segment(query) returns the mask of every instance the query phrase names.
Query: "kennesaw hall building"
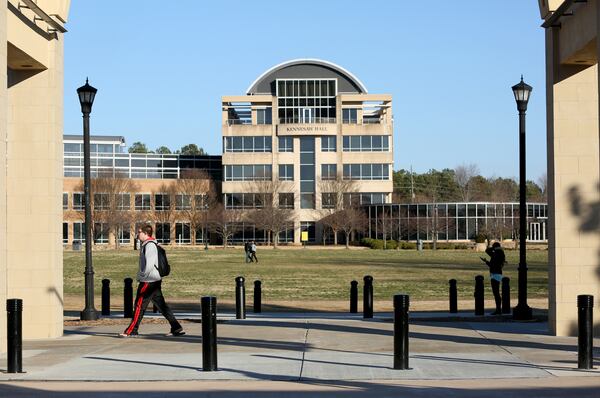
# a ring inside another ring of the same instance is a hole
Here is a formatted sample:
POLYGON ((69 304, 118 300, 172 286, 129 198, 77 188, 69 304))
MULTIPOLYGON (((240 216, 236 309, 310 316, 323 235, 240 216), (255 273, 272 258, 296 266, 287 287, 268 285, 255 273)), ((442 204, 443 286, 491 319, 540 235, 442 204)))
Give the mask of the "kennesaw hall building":
MULTIPOLYGON (((331 62, 315 59, 300 59, 284 62, 265 71, 247 89, 245 95, 222 96, 223 176, 222 191, 226 209, 250 210, 260 205, 255 202, 258 181, 277 182, 279 188, 273 198, 280 206, 293 210, 289 228, 280 234, 280 241, 301 243, 301 232, 307 232, 308 243, 322 241, 323 226, 319 222, 330 208, 329 193, 324 191, 324 181, 339 179, 354 181, 352 188, 353 202, 361 204, 382 204, 391 202, 393 187, 393 129, 392 96, 387 94, 369 94, 364 84, 349 71, 331 62)), ((244 229, 252 240, 251 226, 244 229)), ((238 234, 237 239, 248 238, 238 234)))

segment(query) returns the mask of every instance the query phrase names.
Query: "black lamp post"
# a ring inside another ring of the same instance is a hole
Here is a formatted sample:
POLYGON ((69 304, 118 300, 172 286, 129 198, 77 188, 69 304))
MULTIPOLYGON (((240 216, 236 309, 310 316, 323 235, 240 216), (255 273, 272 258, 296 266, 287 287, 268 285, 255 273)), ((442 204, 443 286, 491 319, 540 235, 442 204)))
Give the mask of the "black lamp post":
POLYGON ((519 210, 519 257, 518 280, 518 304, 513 310, 513 318, 516 320, 528 320, 532 319, 532 310, 527 303, 527 273, 526 250, 526 237, 527 230, 526 225, 527 221, 526 188, 526 127, 525 118, 528 102, 532 88, 523 81, 523 77, 521 75, 521 81, 516 85, 512 87, 519 113, 519 160, 520 164, 519 185, 519 197, 520 201, 519 210))
POLYGON ((205 219, 204 226, 204 234, 203 236, 205 244, 205 250, 208 250, 207 230, 207 219, 209 206, 206 202, 204 205, 204 221, 205 219))
POLYGON ((86 84, 77 89, 83 115, 84 166, 84 189, 85 211, 85 256, 86 260, 85 269, 85 306, 80 316, 81 320, 94 320, 98 319, 98 313, 94 306, 94 290, 93 279, 94 273, 92 263, 92 232, 91 224, 92 220, 91 213, 90 185, 91 181, 90 162, 90 140, 89 117, 97 89, 89 85, 86 78, 86 84))

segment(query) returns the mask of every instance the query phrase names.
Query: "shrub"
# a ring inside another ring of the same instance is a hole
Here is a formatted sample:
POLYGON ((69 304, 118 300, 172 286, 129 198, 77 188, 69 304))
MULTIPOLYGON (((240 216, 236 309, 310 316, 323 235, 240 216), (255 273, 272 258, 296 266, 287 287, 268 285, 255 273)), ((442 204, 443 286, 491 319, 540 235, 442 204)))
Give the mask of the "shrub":
POLYGON ((478 233, 475 237, 475 242, 478 243, 486 243, 487 239, 487 237, 486 235, 482 233, 478 233))
MULTIPOLYGON (((380 239, 363 238, 361 241, 361 245, 369 247, 372 249, 384 250, 384 241, 380 239)), ((391 240, 387 240, 385 244, 385 249, 388 250, 392 250, 397 249, 398 245, 397 241, 391 240)))

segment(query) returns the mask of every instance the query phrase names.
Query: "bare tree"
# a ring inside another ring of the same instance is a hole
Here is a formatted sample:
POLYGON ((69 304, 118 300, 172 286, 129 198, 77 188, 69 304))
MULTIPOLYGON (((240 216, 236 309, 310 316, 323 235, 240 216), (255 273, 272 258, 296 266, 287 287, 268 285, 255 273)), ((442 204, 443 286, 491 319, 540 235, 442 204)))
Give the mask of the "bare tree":
MULTIPOLYGON (((344 209, 352 207, 356 201, 357 195, 357 186, 356 181, 344 179, 342 174, 338 173, 334 179, 326 180, 321 180, 319 184, 320 192, 322 192, 322 199, 323 217, 321 221, 324 226, 332 231, 334 239, 334 245, 338 245, 338 233, 343 231, 343 226, 347 224, 344 219, 345 215, 343 211, 344 209)), ((348 241, 345 246, 348 247, 348 241)))
POLYGON ((267 245, 273 242, 273 246, 277 247, 280 232, 285 230, 293 220, 293 210, 289 208, 285 202, 285 198, 282 199, 284 203, 280 203, 280 195, 285 195, 291 192, 289 184, 278 179, 255 181, 252 188, 255 197, 257 209, 250 211, 247 215, 249 221, 253 222, 256 228, 262 229, 267 232, 267 245))
MULTIPOLYGON (((201 170, 191 170, 182 174, 182 178, 177 181, 176 194, 176 212, 190 223, 191 237, 192 246, 197 241, 197 231, 201 227, 203 231, 207 231, 209 224, 209 214, 211 210, 216 208, 218 201, 217 187, 209 174, 201 170)), ((203 240, 207 237, 203 234, 203 240)))
MULTIPOLYGON (((92 218, 92 233, 95 237, 100 231, 96 230, 97 225, 104 226, 107 230, 109 235, 114 236, 114 244, 115 248, 119 248, 119 234, 124 227, 130 225, 133 220, 133 215, 130 209, 130 202, 125 198, 130 198, 130 192, 135 192, 137 189, 137 184, 125 175, 117 171, 111 169, 98 174, 98 176, 91 179, 90 185, 92 218)), ((81 220, 85 220, 85 215, 83 210, 77 212, 81 220)), ((75 189, 83 191, 83 182, 75 189)))
POLYGON ((387 249, 387 240, 391 240, 394 229, 393 221, 390 214, 386 214, 385 210, 381 211, 376 219, 377 227, 377 231, 382 233, 383 243, 384 249, 387 249))
POLYGON ((471 193, 469 184, 472 178, 479 174, 479 170, 476 164, 470 163, 472 164, 461 164, 455 168, 455 181, 459 188, 462 200, 466 202, 470 201, 471 193))
POLYGON ((339 216, 340 221, 338 224, 341 230, 345 235, 346 240, 345 244, 347 249, 349 248, 349 244, 352 233, 357 232, 363 232, 367 228, 368 224, 368 219, 364 211, 359 208, 355 206, 350 206, 339 212, 335 214, 339 216))
POLYGON ((151 220, 156 224, 169 225, 169 240, 170 242, 171 232, 173 229, 176 215, 174 203, 176 189, 175 187, 175 183, 171 182, 167 183, 162 183, 152 194, 154 201, 154 210, 149 213, 151 220))
POLYGON ((221 237, 223 242, 223 247, 226 248, 229 240, 234 234, 241 230, 241 224, 244 219, 243 213, 241 211, 233 209, 226 209, 223 203, 218 203, 210 213, 209 223, 211 230, 221 237))
POLYGON ((546 201, 548 200, 547 189, 547 173, 543 173, 538 179, 537 181, 540 188, 542 192, 542 198, 545 202, 546 201))

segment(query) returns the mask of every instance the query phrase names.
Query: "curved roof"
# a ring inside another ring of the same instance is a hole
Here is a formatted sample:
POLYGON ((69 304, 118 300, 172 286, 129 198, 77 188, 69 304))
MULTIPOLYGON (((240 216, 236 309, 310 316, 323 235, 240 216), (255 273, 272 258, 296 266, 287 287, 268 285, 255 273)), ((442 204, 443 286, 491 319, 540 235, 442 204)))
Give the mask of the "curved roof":
MULTIPOLYGON (((317 59, 307 59, 297 59, 286 61, 274 66, 263 73, 250 85, 246 91, 248 95, 261 93, 258 87, 264 87, 265 83, 270 85, 271 81, 266 81, 269 77, 278 75, 278 72, 280 72, 287 68, 303 65, 310 65, 328 69, 334 72, 342 78, 348 81, 349 85, 354 87, 354 91, 367 94, 367 90, 363 83, 355 76, 350 72, 340 66, 328 61, 317 59)), ((309 78, 316 76, 307 76, 309 78)))

